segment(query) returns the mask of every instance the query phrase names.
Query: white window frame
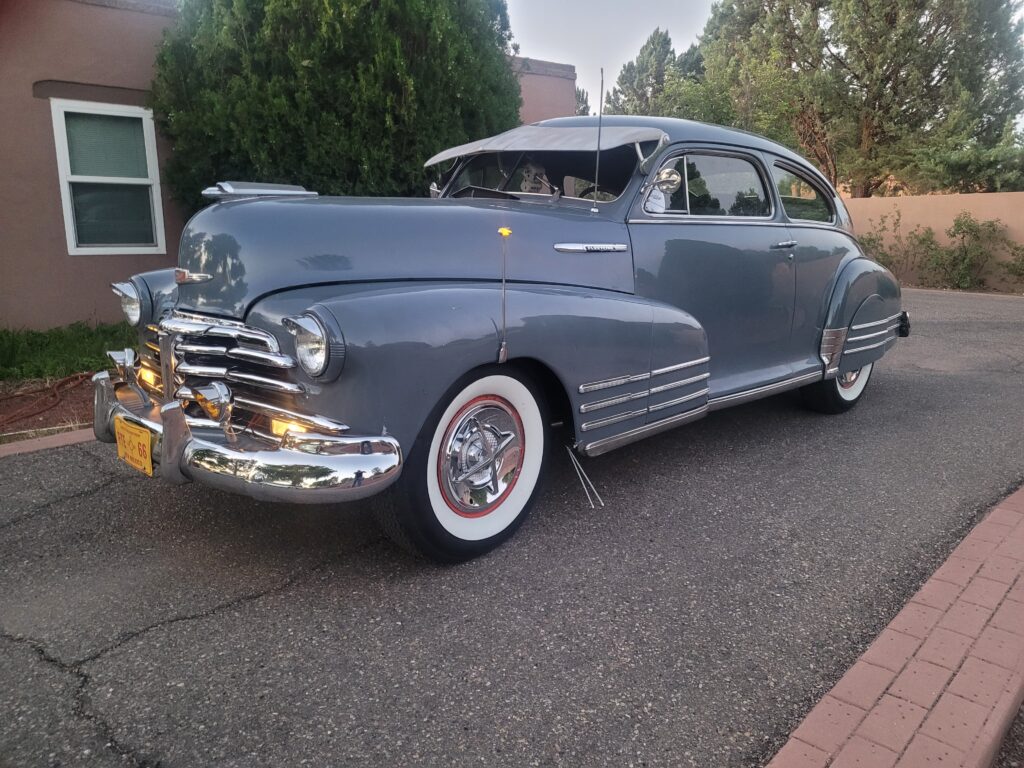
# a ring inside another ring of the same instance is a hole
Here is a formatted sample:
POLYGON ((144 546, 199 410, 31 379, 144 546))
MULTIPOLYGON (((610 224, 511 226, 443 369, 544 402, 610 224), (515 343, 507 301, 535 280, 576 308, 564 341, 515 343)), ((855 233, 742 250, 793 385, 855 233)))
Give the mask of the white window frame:
POLYGON ((154 123, 151 110, 142 107, 52 98, 50 100, 68 255, 166 254, 166 246, 154 123), (149 187, 155 245, 78 245, 71 192, 71 182, 131 184, 149 187), (70 161, 65 118, 66 112, 118 116, 142 119, 148 177, 144 178, 132 178, 74 175, 70 173, 70 161))

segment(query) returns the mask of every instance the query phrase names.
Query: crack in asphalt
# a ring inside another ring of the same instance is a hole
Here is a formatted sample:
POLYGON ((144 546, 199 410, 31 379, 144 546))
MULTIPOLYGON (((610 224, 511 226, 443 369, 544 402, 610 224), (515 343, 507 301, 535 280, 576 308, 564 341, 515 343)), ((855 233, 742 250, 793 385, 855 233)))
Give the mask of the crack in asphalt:
POLYGON ((94 726, 105 741, 105 745, 138 768, 159 768, 161 762, 138 754, 136 749, 117 739, 112 725, 90 706, 87 689, 92 679, 90 674, 83 669, 84 665, 96 661, 121 646, 152 631, 179 623, 206 618, 256 600, 283 592, 306 581, 327 566, 333 560, 324 560, 300 573, 294 573, 279 583, 260 591, 245 594, 217 604, 203 611, 172 616, 120 635, 114 642, 95 652, 72 662, 66 662, 46 649, 42 642, 30 637, 12 634, 0 628, 0 639, 30 648, 40 660, 77 679, 77 685, 72 698, 72 714, 94 726))
POLYGON ((116 475, 108 475, 106 480, 96 486, 76 493, 46 502, 24 514, 0 524, 0 532, 22 522, 33 519, 66 502, 86 498, 114 485, 121 478, 116 475))
POLYGON ((32 638, 14 635, 0 630, 0 638, 14 644, 26 646, 32 650, 41 661, 76 679, 77 683, 72 699, 72 715, 91 724, 105 742, 105 747, 114 751, 123 759, 128 760, 137 768, 158 768, 159 764, 137 754, 134 749, 118 740, 114 733, 113 726, 98 714, 86 708, 86 687, 91 681, 90 675, 75 664, 69 664, 49 652, 42 643, 32 638))
POLYGON ((238 596, 200 612, 171 616, 136 630, 132 630, 121 634, 109 645, 72 663, 75 667, 95 661, 114 650, 137 638, 154 630, 173 625, 178 623, 206 618, 250 602, 282 592, 305 581, 313 576, 332 561, 326 560, 313 566, 307 571, 301 574, 293 574, 278 584, 267 589, 238 596))

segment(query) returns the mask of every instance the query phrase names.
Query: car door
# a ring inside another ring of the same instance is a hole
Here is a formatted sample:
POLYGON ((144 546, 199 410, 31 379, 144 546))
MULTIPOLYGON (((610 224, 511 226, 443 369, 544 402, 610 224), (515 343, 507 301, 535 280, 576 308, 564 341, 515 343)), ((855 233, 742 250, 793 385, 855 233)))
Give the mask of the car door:
POLYGON ((832 194, 811 174, 792 163, 776 158, 771 167, 772 177, 782 210, 788 220, 788 232, 793 245, 795 276, 795 300, 791 339, 793 358, 797 367, 796 374, 821 368, 820 344, 829 302, 840 265, 846 258, 856 255, 856 248, 849 234, 836 227, 837 213, 832 194))
MULTIPOLYGON (((686 310, 702 324, 708 336, 711 399, 787 379, 793 372, 791 333, 794 309, 795 277, 789 232, 774 203, 768 173, 758 153, 688 146, 668 155, 651 177, 665 169, 675 169, 681 176, 679 189, 661 196, 649 184, 635 202, 629 218, 638 293, 686 310)), ((669 363, 653 359, 652 369, 669 363)))

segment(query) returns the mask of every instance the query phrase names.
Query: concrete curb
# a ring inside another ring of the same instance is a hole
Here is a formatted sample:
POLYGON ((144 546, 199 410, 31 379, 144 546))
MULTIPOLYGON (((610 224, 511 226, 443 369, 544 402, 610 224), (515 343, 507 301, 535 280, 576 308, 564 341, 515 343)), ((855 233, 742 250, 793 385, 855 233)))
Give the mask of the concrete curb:
POLYGON ((1024 699, 1024 492, 1022 488, 995 507, 967 536, 831 691, 813 708, 767 768, 850 768, 857 765, 875 768, 916 768, 926 766, 990 768, 1024 699))
POLYGON ((14 455, 77 444, 90 441, 95 439, 93 428, 64 432, 0 445, 0 459, 14 455))

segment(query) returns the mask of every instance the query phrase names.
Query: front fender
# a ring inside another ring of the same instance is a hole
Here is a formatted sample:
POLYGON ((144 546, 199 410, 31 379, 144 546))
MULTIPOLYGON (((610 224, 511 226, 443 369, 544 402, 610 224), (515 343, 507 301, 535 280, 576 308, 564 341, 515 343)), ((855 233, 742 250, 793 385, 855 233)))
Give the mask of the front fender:
MULTIPOLYGON (((315 305, 334 316, 346 339, 345 367, 337 381, 309 387, 306 408, 343 421, 362 434, 377 434, 386 429, 408 451, 432 410, 455 382, 477 367, 497 363, 502 323, 500 284, 489 283, 397 284, 319 286, 266 297, 253 308, 247 322, 279 334, 286 349, 291 343, 281 333, 280 319, 315 305)), ((695 319, 681 311, 629 295, 595 289, 512 283, 507 290, 507 340, 510 366, 524 360, 539 363, 551 371, 567 394, 578 439, 582 420, 580 405, 591 399, 647 390, 644 378, 655 367, 706 357, 706 335, 695 319), (640 379, 602 389, 599 395, 580 393, 581 385, 626 376, 640 379)), ((587 432, 588 441, 645 423, 645 414, 635 420, 587 432)), ((627 405, 604 413, 646 407, 637 397, 627 405)))
POLYGON ((838 367, 839 374, 858 369, 881 358, 896 340, 899 315, 901 311, 901 290, 898 282, 888 270, 868 258, 858 258, 848 263, 840 272, 832 296, 827 314, 826 329, 845 330, 846 334, 838 367))

